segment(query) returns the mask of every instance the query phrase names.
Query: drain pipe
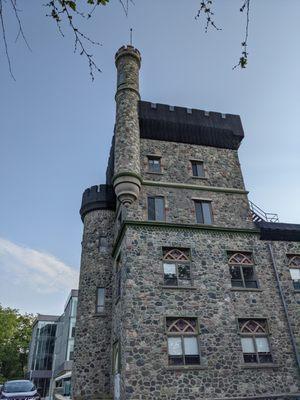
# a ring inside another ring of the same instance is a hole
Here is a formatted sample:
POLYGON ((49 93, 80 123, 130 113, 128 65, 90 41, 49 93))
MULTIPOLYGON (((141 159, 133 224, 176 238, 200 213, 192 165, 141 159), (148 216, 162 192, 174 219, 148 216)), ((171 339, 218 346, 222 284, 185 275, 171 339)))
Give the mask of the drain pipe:
POLYGON ((300 372, 300 356, 293 331, 289 317, 286 303, 282 288, 279 277, 277 266, 274 255, 273 247, 271 243, 268 244, 268 245, 272 261, 272 263, 277 283, 284 310, 284 311, 286 318, 289 332, 292 344, 299 370, 300 372))

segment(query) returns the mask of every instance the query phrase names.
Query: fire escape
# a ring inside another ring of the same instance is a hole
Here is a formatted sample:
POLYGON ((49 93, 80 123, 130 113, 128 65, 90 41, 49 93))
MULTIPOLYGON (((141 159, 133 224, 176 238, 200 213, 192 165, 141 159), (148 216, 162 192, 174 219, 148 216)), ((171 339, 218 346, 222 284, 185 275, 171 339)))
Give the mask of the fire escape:
POLYGON ((254 222, 269 222, 278 223, 279 221, 279 219, 278 214, 272 213, 267 213, 264 211, 259 207, 250 201, 249 200, 250 210, 250 219, 254 222))

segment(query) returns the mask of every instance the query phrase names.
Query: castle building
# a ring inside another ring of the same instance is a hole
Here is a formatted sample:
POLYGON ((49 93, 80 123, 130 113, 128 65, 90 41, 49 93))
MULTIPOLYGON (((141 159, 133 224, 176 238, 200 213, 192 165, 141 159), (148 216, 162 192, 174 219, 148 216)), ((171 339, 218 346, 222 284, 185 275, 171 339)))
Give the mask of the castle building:
POLYGON ((279 223, 275 215, 265 214, 248 201, 238 157, 238 149, 245 135, 239 116, 140 101, 139 86, 140 52, 131 46, 120 48, 116 55, 117 78, 115 130, 108 164, 106 184, 91 187, 84 192, 80 213, 84 226, 73 373, 73 400, 199 400, 300 399, 300 225, 279 223))

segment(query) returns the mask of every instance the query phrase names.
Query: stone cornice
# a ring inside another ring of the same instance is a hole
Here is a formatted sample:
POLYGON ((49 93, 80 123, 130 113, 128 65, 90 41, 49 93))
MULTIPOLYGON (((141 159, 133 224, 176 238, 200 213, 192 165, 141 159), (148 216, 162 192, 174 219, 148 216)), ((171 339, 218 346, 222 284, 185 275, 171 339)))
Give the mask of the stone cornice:
POLYGON ((209 225, 187 224, 170 223, 168 222, 146 221, 142 221, 124 220, 122 226, 116 239, 112 253, 113 258, 116 253, 125 234, 127 227, 133 226, 138 227, 150 227, 163 229, 186 230, 202 231, 220 233, 244 234, 259 235, 261 231, 257 229, 237 228, 232 228, 209 225))
POLYGON ((203 186, 192 184, 185 184, 168 182, 160 181, 155 181, 143 180, 142 183, 143 185, 148 186, 166 187, 173 188, 184 189, 195 190, 204 191, 219 192, 237 194, 242 194, 247 195, 249 192, 242 189, 232 188, 219 187, 209 186, 203 186))

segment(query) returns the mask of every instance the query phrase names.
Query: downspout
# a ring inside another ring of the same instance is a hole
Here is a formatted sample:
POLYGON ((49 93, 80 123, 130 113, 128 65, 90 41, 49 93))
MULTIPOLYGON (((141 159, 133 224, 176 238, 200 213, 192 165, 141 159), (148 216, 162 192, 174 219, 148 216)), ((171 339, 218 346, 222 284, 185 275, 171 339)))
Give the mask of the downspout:
POLYGON ((268 245, 272 261, 272 263, 277 283, 284 310, 284 311, 286 318, 289 332, 291 340, 297 363, 299 371, 300 373, 300 355, 297 346, 295 338, 292 327, 288 313, 287 307, 285 299, 280 281, 277 266, 274 255, 273 247, 271 243, 268 244, 268 245))

